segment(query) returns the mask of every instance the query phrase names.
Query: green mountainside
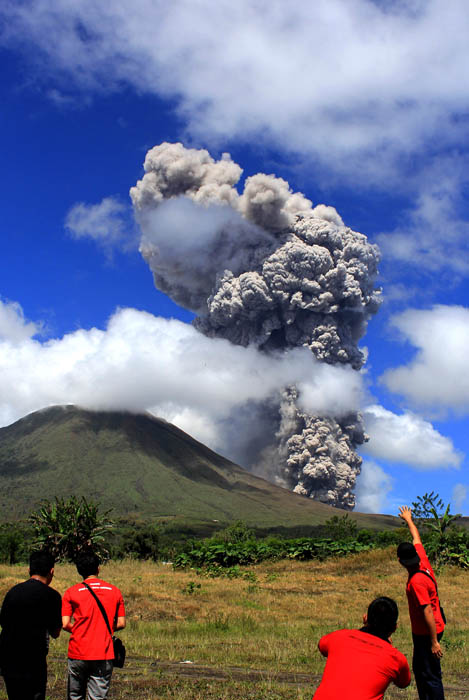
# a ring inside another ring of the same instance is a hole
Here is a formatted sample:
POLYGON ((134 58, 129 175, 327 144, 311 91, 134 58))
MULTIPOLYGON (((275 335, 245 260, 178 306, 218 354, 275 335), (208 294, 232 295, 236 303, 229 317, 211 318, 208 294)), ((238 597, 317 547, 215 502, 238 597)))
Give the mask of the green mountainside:
MULTIPOLYGON (((113 508, 113 516, 129 518, 187 522, 219 522, 224 525, 240 518, 250 526, 267 528, 278 527, 315 526, 342 512, 318 502, 299 496, 252 475, 244 469, 214 452, 171 424, 148 414, 137 415, 118 412, 91 412, 72 406, 55 406, 30 414, 10 426, 0 429, 0 521, 25 517, 43 498, 82 496, 100 502, 103 509, 113 508)), ((396 519, 389 516, 373 516, 353 513, 360 527, 395 527, 396 519)))

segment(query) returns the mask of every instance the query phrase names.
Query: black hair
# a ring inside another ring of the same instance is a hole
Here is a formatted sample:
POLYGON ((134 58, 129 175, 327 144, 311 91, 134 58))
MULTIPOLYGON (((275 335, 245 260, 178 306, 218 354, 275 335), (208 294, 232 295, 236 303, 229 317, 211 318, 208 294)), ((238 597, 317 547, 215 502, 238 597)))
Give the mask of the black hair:
POLYGON ((84 552, 76 556, 75 562, 77 570, 80 575, 84 579, 88 577, 88 576, 97 575, 100 563, 98 555, 93 552, 84 552))
POLYGON ((29 570, 30 576, 38 575, 46 578, 55 564, 55 559, 47 550, 41 550, 39 551, 35 551, 30 554, 29 563, 29 570))
POLYGON ((378 597, 370 603, 367 613, 367 623, 364 629, 369 632, 386 640, 396 629, 399 611, 396 602, 392 599, 388 597, 378 597))
POLYGON ((397 550, 397 556, 401 564, 406 567, 411 567, 418 566, 420 562, 420 558, 414 545, 408 542, 403 542, 398 545, 397 550))

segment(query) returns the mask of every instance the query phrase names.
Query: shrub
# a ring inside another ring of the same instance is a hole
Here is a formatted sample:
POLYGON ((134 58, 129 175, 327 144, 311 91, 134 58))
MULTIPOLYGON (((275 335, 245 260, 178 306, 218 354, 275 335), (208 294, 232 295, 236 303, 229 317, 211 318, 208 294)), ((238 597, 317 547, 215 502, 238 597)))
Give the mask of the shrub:
POLYGON ((236 543, 234 544, 245 543, 255 539, 254 531, 248 527, 246 523, 241 520, 238 520, 220 532, 212 538, 215 541, 219 541, 229 543, 236 543))
POLYGON ((129 556, 142 560, 146 560, 151 559, 155 561, 158 559, 160 552, 160 530, 155 524, 121 523, 112 530, 112 539, 111 554, 112 558, 121 558, 129 556))
POLYGON ((357 536, 357 522, 351 518, 347 512, 345 515, 341 516, 335 515, 324 523, 324 527, 328 538, 335 540, 355 539, 357 536))
POLYGON ((309 538, 300 538, 289 540, 270 538, 266 540, 250 540, 236 543, 213 540, 193 541, 181 552, 174 557, 172 565, 176 568, 206 568, 210 570, 219 567, 233 568, 239 565, 248 565, 267 560, 286 558, 301 560, 324 559, 330 556, 342 556, 371 549, 374 545, 352 540, 335 541, 328 538, 317 539, 309 538))
POLYGON ((28 561, 31 538, 32 533, 24 523, 5 523, 0 525, 0 563, 15 564, 28 561))
POLYGON ((446 530, 442 535, 436 536, 432 533, 424 535, 423 540, 427 554, 437 568, 446 564, 452 564, 464 568, 469 568, 469 533, 465 529, 454 526, 450 530, 446 530))

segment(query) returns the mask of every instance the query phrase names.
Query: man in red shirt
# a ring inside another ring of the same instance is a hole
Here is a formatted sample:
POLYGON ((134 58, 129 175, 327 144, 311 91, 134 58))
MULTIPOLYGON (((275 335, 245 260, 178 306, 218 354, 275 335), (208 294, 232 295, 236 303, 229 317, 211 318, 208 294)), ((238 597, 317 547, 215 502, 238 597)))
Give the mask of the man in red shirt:
POLYGON ((410 683, 411 677, 408 663, 404 655, 391 644, 390 635, 396 630, 398 615, 398 607, 394 600, 386 597, 376 598, 369 606, 367 613, 363 616, 364 628, 351 630, 344 629, 333 632, 321 638, 318 645, 321 653, 328 658, 321 682, 312 700, 382 700, 385 690, 392 681, 398 688, 406 688, 410 683))
POLYGON ((94 700, 104 700, 108 695, 113 667, 114 652, 112 639, 102 613, 93 595, 87 586, 89 586, 104 608, 112 631, 125 628, 125 612, 122 594, 118 588, 98 578, 99 570, 99 559, 94 553, 86 553, 77 557, 76 564, 78 572, 84 581, 69 588, 65 593, 62 604, 62 617, 63 629, 71 633, 68 651, 68 700, 84 700, 88 697, 94 700))
POLYGON ((406 587, 414 647, 413 660, 413 670, 420 700, 444 700, 444 694, 440 660, 443 654, 440 642, 445 626, 442 616, 438 595, 435 575, 428 559, 417 528, 412 519, 412 514, 410 508, 404 506, 399 509, 399 515, 407 524, 413 540, 412 545, 408 542, 401 543, 396 550, 399 561, 407 570, 409 575, 406 587))

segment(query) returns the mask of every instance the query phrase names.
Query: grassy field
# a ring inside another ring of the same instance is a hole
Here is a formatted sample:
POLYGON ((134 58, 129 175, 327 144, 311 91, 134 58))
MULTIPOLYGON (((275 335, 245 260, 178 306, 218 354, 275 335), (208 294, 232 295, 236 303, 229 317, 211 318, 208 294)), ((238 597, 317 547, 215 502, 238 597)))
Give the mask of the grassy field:
MULTIPOLYGON (((127 646, 129 657, 125 669, 115 669, 110 696, 113 700, 123 699, 238 700, 304 700, 311 697, 321 678, 324 662, 317 649, 317 641, 325 633, 343 627, 359 627, 368 603, 377 595, 389 595, 397 600, 401 611, 400 623, 392 641, 411 659, 411 640, 404 586, 406 575, 395 559, 394 548, 324 562, 300 562, 282 561, 243 569, 243 578, 203 578, 190 571, 174 571, 170 565, 128 561, 111 563, 102 568, 102 577, 121 587, 126 602, 128 626, 121 636, 127 646)), ((439 574, 439 589, 448 619, 443 666, 447 700, 468 698, 469 666, 469 572, 447 568, 439 574)), ((66 646, 68 637, 65 633, 51 645, 49 667, 49 697, 54 700, 65 697, 66 646)), ((0 597, 15 583, 25 578, 25 568, 0 566, 0 597)), ((73 566, 58 565, 53 585, 61 592, 78 580, 73 566)), ((408 699, 418 697, 413 683, 408 690, 390 689, 385 697, 408 699)), ((6 698, 4 687, 0 682, 0 699, 6 698)))

